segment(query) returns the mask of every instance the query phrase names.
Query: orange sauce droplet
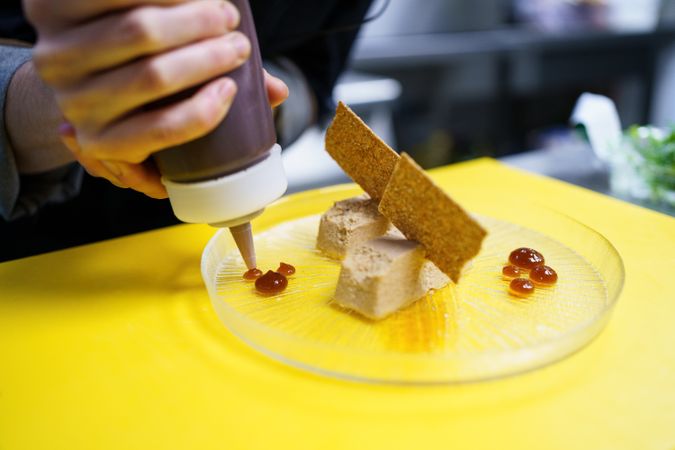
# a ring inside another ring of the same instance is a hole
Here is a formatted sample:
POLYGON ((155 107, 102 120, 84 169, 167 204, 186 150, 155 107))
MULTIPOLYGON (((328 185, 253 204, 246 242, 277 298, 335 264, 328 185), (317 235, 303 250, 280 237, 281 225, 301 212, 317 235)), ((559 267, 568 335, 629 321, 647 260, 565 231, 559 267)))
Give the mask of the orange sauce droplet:
POLYGON ((522 275, 523 271, 523 270, 516 266, 512 265, 507 265, 503 267, 502 272, 503 277, 508 280, 520 277, 522 275))
POLYGON ((262 276, 262 271, 257 268, 252 268, 244 273, 243 276, 244 279, 250 281, 256 280, 258 278, 262 276))
POLYGON ((534 292, 534 287, 533 283, 529 280, 524 278, 517 278, 512 280, 509 286, 509 291, 512 295, 520 297, 526 297, 530 295, 534 292))
POLYGON ((255 287, 258 292, 266 295, 279 293, 286 289, 289 280, 282 274, 269 270, 266 274, 262 276, 255 281, 255 287))
POLYGON ((534 249, 522 247, 511 252, 509 256, 509 262, 518 267, 529 270, 537 266, 543 265, 545 261, 543 255, 534 249))
POLYGON ((276 272, 286 276, 289 276, 295 273, 296 271, 295 267, 289 264, 282 262, 281 262, 279 266, 276 271, 276 272))
POLYGON ((558 276, 555 270, 548 266, 543 265, 533 268, 530 272, 529 277, 531 281, 538 285, 551 286, 555 284, 558 280, 558 276))

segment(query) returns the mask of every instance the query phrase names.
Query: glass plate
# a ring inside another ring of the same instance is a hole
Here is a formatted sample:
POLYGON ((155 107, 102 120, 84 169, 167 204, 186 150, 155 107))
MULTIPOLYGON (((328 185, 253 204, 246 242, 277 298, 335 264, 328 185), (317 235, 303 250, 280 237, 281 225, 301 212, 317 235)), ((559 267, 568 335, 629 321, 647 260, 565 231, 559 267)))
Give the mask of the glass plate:
MULTIPOLYGON (((216 311, 223 324, 251 346, 285 363, 333 376, 370 381, 420 384, 469 382, 510 375, 533 369, 560 359, 583 347, 599 333, 606 323, 623 285, 624 272, 622 261, 613 246, 597 232, 566 216, 545 207, 492 202, 484 205, 468 205, 489 233, 480 252, 458 283, 429 294, 405 309, 381 321, 371 321, 336 305, 332 299, 340 269, 339 263, 324 256, 314 248, 320 213, 291 218, 268 210, 268 227, 255 235, 259 268, 275 270, 281 260, 294 265, 298 271, 289 280, 287 291, 275 296, 267 297, 256 294, 252 283, 241 279, 245 267, 226 229, 217 232, 205 249, 202 262, 202 273, 216 311), (545 255, 547 263, 557 271, 560 280, 553 288, 539 288, 526 300, 508 295, 508 282, 501 278, 501 270, 511 250, 521 246, 534 247, 545 255)), ((326 197, 331 191, 322 190, 317 196, 326 197)), ((307 193, 295 201, 306 201, 307 193)))

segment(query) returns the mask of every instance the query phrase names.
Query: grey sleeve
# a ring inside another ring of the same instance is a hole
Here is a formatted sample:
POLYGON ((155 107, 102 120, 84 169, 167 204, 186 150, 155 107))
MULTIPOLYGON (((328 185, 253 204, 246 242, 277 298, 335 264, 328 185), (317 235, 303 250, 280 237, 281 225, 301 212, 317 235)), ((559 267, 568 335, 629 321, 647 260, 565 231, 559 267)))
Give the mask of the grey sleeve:
POLYGON ((25 175, 20 175, 17 168, 12 148, 5 125, 5 100, 11 79, 18 69, 31 58, 31 50, 27 48, 4 45, 0 45, 0 217, 7 221, 33 214, 46 204, 61 202, 77 194, 81 185, 82 175, 82 170, 77 164, 71 164, 43 174, 25 175))

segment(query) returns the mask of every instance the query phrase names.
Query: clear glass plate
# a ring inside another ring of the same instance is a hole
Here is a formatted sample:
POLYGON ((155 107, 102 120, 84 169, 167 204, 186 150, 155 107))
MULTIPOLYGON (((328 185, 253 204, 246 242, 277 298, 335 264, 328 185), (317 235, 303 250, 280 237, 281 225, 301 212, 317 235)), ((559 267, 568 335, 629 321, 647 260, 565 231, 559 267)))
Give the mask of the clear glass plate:
MULTIPOLYGON (((245 267, 227 231, 220 229, 205 249, 202 262, 202 273, 216 311, 223 324, 251 346, 285 363, 333 376, 370 381, 420 384, 469 382, 510 375, 537 368, 571 354, 592 340, 606 324, 623 284, 623 264, 614 247, 598 233, 570 218, 545 207, 492 203, 468 205, 489 232, 481 251, 458 283, 429 294, 409 307, 381 321, 372 321, 337 306, 332 299, 340 268, 339 263, 324 256, 314 248, 320 214, 301 215, 303 208, 294 208, 299 216, 291 217, 271 211, 268 226, 255 236, 259 267, 264 271, 276 268, 281 260, 294 265, 298 271, 289 280, 287 291, 275 296, 267 297, 256 294, 252 283, 241 279, 245 267), (501 279, 501 270, 511 250, 522 246, 534 247, 545 255, 547 263, 558 272, 559 280, 554 288, 539 288, 526 300, 508 295, 508 282, 501 279)), ((331 194, 323 189, 317 196, 324 197, 331 194)))

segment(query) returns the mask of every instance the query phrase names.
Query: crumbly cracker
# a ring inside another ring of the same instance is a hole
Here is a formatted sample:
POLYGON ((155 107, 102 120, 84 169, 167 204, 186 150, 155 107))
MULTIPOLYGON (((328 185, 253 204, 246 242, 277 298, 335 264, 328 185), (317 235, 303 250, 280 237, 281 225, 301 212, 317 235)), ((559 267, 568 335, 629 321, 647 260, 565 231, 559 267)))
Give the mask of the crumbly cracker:
POLYGON ((382 197, 386 186, 399 158, 398 154, 386 144, 346 105, 340 102, 337 108, 336 114, 326 134, 325 143, 326 150, 348 175, 368 193, 370 197, 379 201, 382 197))
POLYGON ((482 241, 486 235, 486 231, 425 174, 422 170, 407 154, 403 153, 390 178, 379 205, 380 212, 392 222, 407 238, 420 242, 426 250, 426 256, 454 281, 458 281, 463 265, 479 253, 482 241))

